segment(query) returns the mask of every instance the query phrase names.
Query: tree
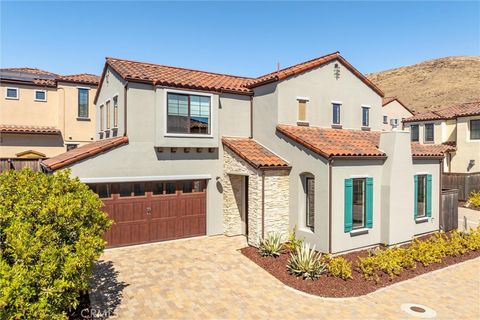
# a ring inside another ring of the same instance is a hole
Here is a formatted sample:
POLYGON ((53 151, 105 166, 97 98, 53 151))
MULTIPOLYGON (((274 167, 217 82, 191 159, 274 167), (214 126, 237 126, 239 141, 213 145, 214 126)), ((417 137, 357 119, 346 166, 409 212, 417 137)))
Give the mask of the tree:
POLYGON ((61 171, 49 175, 26 169, 19 171, 8 170, 0 174, 0 319, 65 319, 68 311, 77 307, 79 294, 88 289, 94 263, 100 256, 105 246, 102 236, 112 223, 101 209, 102 204, 97 195, 77 178, 70 178, 70 171, 61 171))

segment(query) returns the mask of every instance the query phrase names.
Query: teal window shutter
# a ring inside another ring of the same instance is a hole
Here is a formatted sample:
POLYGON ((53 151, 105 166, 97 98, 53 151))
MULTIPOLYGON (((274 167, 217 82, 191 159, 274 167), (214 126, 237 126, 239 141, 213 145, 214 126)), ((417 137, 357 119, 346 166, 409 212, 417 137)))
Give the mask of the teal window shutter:
POLYGON ((426 177, 426 215, 427 217, 431 217, 432 213, 432 175, 430 174, 429 173, 426 177))
POLYGON ((414 217, 416 220, 418 209, 418 177, 416 174, 414 177, 414 217))
POLYGON ((353 180, 351 179, 345 179, 345 183, 344 190, 345 190, 344 195, 344 232, 351 232, 353 223, 352 219, 353 197, 353 180))
POLYGON ((366 222, 365 226, 368 228, 372 228, 373 226, 373 178, 371 177, 367 177, 366 180, 366 205, 365 209, 366 213, 366 222))

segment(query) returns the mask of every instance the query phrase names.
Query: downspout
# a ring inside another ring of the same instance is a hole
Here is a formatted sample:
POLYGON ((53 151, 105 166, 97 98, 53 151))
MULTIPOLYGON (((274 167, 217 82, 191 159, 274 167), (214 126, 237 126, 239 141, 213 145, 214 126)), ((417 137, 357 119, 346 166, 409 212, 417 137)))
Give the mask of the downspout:
POLYGON ((262 170, 262 192, 261 196, 262 200, 262 213, 262 239, 264 239, 265 220, 265 170, 262 170))
POLYGON ((439 230, 442 229, 443 225, 443 221, 442 202, 442 183, 443 165, 443 159, 442 159, 438 162, 440 163, 439 176, 439 221, 439 230))
POLYGON ((332 251, 332 167, 334 160, 335 159, 330 159, 328 165, 328 200, 328 213, 329 219, 328 217, 329 228, 328 232, 329 252, 330 254, 332 251))
POLYGON ((127 94, 128 86, 129 82, 127 80, 124 86, 124 134, 122 135, 127 136, 127 94))
POLYGON ((253 138, 253 95, 251 95, 250 98, 250 137, 248 138, 253 138))

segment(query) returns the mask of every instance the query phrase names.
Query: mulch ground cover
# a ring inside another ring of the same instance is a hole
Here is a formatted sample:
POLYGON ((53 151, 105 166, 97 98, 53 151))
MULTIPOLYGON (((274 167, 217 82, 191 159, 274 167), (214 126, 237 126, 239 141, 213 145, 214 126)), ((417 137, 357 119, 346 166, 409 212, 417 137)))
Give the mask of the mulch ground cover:
POLYGON ((415 277, 419 275, 451 265, 475 258, 480 256, 480 250, 468 252, 462 255, 456 256, 448 256, 444 258, 441 263, 434 263, 427 266, 426 267, 419 263, 415 269, 409 269, 405 270, 398 276, 391 278, 386 274, 381 275, 378 281, 372 280, 366 280, 356 267, 358 257, 368 256, 368 251, 364 250, 341 255, 347 260, 352 262, 352 279, 345 280, 324 274, 318 280, 305 280, 290 274, 287 269, 287 264, 290 254, 285 252, 276 258, 272 257, 263 257, 259 255, 257 248, 253 247, 240 248, 241 253, 271 274, 286 285, 304 292, 324 297, 347 297, 360 296, 375 291, 380 288, 415 277))

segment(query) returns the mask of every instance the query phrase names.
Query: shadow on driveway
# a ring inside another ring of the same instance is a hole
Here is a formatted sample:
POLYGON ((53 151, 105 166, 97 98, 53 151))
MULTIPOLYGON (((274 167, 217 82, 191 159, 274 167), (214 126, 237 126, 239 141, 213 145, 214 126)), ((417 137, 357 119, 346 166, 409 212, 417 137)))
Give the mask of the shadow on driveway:
POLYGON ((91 307, 89 317, 92 319, 106 319, 114 315, 115 310, 120 303, 123 297, 123 291, 129 284, 118 280, 118 276, 119 272, 115 270, 113 263, 110 261, 99 260, 94 267, 91 283, 91 288, 89 293, 91 302, 91 307))

